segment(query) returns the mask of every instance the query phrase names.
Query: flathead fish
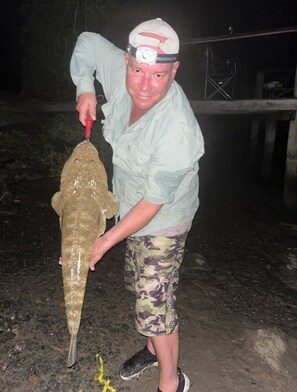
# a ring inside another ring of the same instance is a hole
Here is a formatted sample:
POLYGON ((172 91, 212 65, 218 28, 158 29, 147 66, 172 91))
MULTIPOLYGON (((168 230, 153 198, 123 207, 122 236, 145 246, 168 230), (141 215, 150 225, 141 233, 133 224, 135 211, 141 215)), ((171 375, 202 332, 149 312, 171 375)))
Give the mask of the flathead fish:
POLYGON ((108 189, 106 172, 97 150, 91 142, 85 141, 76 146, 72 154, 65 164, 61 173, 60 191, 54 194, 51 203, 53 208, 60 217, 60 222, 62 238, 62 269, 65 303, 68 327, 71 338, 67 366, 73 366, 77 357, 77 339, 81 318, 90 259, 93 245, 96 238, 104 233, 106 228, 106 218, 111 218, 118 212, 119 204, 117 199, 108 189))

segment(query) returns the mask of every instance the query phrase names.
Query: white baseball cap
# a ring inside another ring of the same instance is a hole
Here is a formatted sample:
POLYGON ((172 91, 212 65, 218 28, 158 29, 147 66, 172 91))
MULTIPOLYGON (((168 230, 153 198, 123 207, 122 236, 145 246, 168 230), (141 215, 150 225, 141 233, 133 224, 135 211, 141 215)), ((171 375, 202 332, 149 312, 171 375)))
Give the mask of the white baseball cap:
POLYGON ((177 34, 171 26, 160 18, 156 18, 142 23, 135 27, 129 35, 129 44, 127 50, 128 54, 136 58, 139 62, 151 65, 158 63, 171 63, 178 60, 179 44, 179 39, 177 34), (164 54, 160 54, 152 47, 160 48, 164 54), (158 39, 160 38, 146 35, 146 34, 150 34, 162 37, 164 39, 158 39))

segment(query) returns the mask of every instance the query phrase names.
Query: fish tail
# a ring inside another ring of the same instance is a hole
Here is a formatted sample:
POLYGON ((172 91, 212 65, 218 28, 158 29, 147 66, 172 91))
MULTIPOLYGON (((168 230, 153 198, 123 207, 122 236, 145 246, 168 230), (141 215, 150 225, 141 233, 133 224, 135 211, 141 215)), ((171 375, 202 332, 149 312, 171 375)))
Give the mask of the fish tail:
POLYGON ((67 365, 68 368, 72 367, 75 363, 77 358, 77 335, 73 336, 71 336, 71 338, 69 350, 67 365))

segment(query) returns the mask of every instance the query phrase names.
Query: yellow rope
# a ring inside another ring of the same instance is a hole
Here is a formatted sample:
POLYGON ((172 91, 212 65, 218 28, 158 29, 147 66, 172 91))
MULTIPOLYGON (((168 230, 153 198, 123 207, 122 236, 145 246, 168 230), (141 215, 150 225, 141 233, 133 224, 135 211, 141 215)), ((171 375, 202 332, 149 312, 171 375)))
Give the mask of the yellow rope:
POLYGON ((103 391, 101 392, 105 392, 109 391, 112 392, 116 392, 116 389, 110 386, 110 379, 106 380, 103 378, 104 374, 104 367, 102 357, 98 354, 97 353, 96 358, 99 362, 99 366, 98 367, 99 373, 95 375, 95 380, 99 382, 100 384, 104 385, 103 391))
MULTIPOLYGON (((104 385, 102 392, 116 392, 116 389, 110 386, 110 379, 106 380, 103 378, 104 374, 104 367, 102 357, 98 354, 97 353, 96 358, 99 362, 99 367, 98 365, 99 374, 98 372, 95 376, 95 381, 97 381, 101 384, 104 385)), ((77 392, 83 392, 83 390, 81 389, 77 392)))

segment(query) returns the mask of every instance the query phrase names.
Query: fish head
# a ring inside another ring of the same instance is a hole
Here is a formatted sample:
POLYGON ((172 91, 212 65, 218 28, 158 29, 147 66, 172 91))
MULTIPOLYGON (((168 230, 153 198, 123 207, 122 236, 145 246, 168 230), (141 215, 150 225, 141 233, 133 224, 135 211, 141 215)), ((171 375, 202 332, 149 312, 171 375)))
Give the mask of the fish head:
POLYGON ((76 189, 89 189, 98 188, 98 184, 107 184, 107 177, 105 169, 99 157, 96 147, 90 141, 84 141, 77 145, 73 151, 72 154, 65 164, 61 176, 61 189, 64 194, 65 188, 67 193, 72 192, 76 189))
POLYGON ((91 142, 87 141, 83 141, 75 147, 71 156, 70 159, 75 165, 91 165, 91 166, 98 162, 99 158, 99 155, 97 150, 93 144, 91 142))

